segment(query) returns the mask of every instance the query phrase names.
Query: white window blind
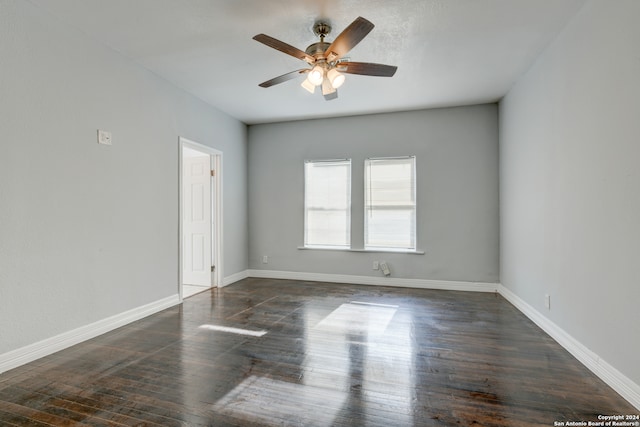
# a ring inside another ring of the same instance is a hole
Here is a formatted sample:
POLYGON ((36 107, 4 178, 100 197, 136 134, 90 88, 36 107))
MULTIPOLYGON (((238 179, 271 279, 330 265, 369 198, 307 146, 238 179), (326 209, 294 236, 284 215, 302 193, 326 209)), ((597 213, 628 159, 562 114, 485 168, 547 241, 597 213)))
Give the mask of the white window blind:
POLYGON ((351 159, 346 160, 316 161, 305 161, 305 187, 304 208, 305 212, 304 235, 304 247, 350 248, 350 226, 351 220, 350 216, 351 200, 351 159))
POLYGON ((416 250, 416 203, 415 156, 411 157, 369 159, 365 160, 365 249, 416 250))

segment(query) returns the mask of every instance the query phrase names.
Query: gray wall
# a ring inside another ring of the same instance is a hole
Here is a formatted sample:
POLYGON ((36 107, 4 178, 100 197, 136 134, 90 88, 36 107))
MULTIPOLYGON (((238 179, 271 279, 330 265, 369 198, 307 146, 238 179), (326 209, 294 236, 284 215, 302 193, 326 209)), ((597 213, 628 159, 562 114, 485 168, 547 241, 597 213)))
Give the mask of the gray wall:
POLYGON ((504 285, 634 382, 640 385, 640 310, 637 305, 640 300, 640 167, 640 56, 638 52, 640 1, 620 0, 615 2, 592 1, 587 4, 526 75, 519 80, 500 105, 501 261, 501 280, 504 285), (545 293, 551 294, 551 311, 544 308, 545 293))
POLYGON ((224 271, 227 276, 247 269, 246 160, 246 126, 172 86, 114 52, 59 24, 56 20, 27 1, 0 1, 0 203, 0 354, 178 293, 178 140, 180 135, 224 151, 225 238, 224 271), (95 143, 98 128, 113 132, 113 147, 102 146, 95 143))
POLYGON ((372 276, 380 276, 381 272, 372 270, 372 260, 385 260, 389 262, 394 277, 424 279, 488 282, 498 282, 499 263, 497 105, 492 104, 476 106, 249 126, 249 224, 250 228, 249 263, 251 269, 372 276), (303 244, 303 163, 305 159, 352 158, 352 247, 363 248, 363 164, 366 157, 417 155, 418 218, 418 249, 425 251, 425 255, 366 253, 296 249, 303 244), (262 255, 269 255, 269 264, 262 264, 262 255))

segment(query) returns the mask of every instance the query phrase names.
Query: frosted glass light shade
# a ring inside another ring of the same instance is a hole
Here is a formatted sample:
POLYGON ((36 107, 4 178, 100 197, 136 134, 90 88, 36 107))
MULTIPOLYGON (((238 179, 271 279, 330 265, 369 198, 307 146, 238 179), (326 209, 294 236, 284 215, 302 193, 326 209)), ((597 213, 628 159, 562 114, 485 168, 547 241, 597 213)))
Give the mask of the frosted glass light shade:
POLYGON ((322 94, 324 95, 328 95, 333 93, 336 92, 336 88, 332 86, 328 78, 323 79, 322 88, 322 94))
POLYGON ((313 94, 316 86, 311 83, 308 79, 305 79, 301 84, 302 87, 308 91, 313 94))
POLYGON ((324 72, 323 68, 318 65, 316 65, 308 74, 307 80, 312 84, 315 86, 317 86, 321 84, 323 80, 324 76, 324 72))
POLYGON ((333 87, 337 89, 338 88, 343 84, 345 80, 345 76, 334 68, 327 73, 327 76, 333 87))

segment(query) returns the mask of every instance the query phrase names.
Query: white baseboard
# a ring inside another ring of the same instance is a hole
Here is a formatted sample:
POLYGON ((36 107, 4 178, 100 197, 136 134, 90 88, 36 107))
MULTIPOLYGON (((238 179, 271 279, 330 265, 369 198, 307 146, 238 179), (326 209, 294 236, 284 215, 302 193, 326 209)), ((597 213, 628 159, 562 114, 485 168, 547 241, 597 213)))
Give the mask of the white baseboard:
POLYGON ((253 270, 248 270, 248 277, 312 281, 369 285, 428 289, 447 290, 487 292, 497 292, 498 284, 493 283, 454 281, 417 279, 396 278, 392 277, 381 277, 346 275, 318 273, 313 273, 267 270, 253 270))
POLYGON ((249 277, 249 270, 244 270, 226 277, 223 279, 221 287, 227 286, 231 284, 246 278, 249 277))
POLYGON ((640 385, 635 383, 581 343, 511 291, 502 285, 499 285, 498 292, 506 299, 549 335, 584 365, 636 408, 640 410, 640 385))
POLYGON ((133 309, 52 337, 0 355, 0 373, 7 371, 69 347, 100 335, 173 306, 180 303, 179 295, 177 294, 133 309))

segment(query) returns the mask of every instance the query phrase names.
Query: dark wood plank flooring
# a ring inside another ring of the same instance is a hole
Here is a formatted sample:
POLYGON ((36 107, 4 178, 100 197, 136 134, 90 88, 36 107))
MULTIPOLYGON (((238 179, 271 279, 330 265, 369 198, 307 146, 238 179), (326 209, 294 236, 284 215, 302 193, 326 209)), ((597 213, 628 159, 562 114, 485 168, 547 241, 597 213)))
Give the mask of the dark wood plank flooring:
POLYGON ((177 306, 94 339, 0 375, 0 426, 255 426, 553 426, 555 421, 597 421, 597 415, 634 414, 638 412, 499 295, 246 278, 231 286, 196 295, 177 306))

